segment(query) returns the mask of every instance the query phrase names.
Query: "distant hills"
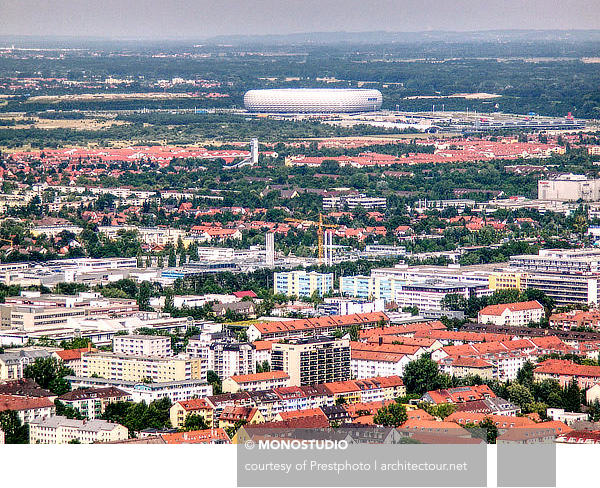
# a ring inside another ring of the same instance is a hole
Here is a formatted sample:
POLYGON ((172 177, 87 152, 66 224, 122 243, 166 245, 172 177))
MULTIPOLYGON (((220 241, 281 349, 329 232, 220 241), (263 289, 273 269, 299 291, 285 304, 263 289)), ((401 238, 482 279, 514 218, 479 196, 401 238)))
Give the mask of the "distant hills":
POLYGON ((149 48, 161 46, 171 48, 183 45, 198 44, 209 46, 227 45, 232 46, 287 46, 296 45, 300 46, 380 44, 402 44, 438 42, 445 43, 464 43, 555 42, 577 43, 600 42, 600 30, 489 30, 468 32, 446 31, 394 32, 384 31, 354 32, 313 32, 273 35, 223 35, 205 38, 139 38, 55 36, 12 36, 0 35, 0 47, 7 47, 14 44, 20 47, 33 48, 46 47, 83 48, 105 46, 132 48, 142 46, 149 48))
POLYGON ((443 31, 399 32, 376 31, 366 32, 315 32, 275 35, 225 35, 208 38, 204 42, 211 44, 262 44, 266 45, 315 44, 380 44, 426 42, 503 42, 528 41, 532 42, 541 41, 591 42, 600 41, 600 30, 491 30, 489 31, 473 31, 465 32, 443 31))

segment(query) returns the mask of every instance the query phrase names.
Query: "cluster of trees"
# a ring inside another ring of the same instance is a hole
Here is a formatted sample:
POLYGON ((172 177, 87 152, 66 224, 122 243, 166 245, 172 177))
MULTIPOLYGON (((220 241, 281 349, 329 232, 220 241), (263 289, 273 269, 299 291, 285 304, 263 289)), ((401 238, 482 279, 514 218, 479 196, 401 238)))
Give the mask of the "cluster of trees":
POLYGON ((105 411, 100 418, 121 424, 129 429, 130 437, 134 437, 134 433, 149 428, 164 428, 171 427, 170 416, 171 401, 167 397, 154 401, 149 404, 143 401, 138 403, 126 402, 115 402, 107 405, 105 411))
MULTIPOLYGON (((536 289, 527 289, 523 291, 516 289, 503 289, 495 291, 492 295, 483 297, 472 296, 467 299, 463 296, 458 294, 447 294, 442 300, 442 306, 445 310, 454 311, 462 311, 469 317, 477 317, 478 312, 486 306, 491 305, 537 300, 545 308, 547 316, 554 308, 554 300, 543 292, 536 289)), ((548 327, 548 321, 545 317, 540 324, 531 324, 537 326, 548 327)))
POLYGON ((71 390, 70 384, 65 378, 65 376, 75 376, 74 370, 65 366, 62 361, 54 357, 50 356, 49 357, 36 359, 32 364, 27 365, 24 371, 24 377, 34 379, 41 387, 49 390, 58 396, 63 395, 71 390))

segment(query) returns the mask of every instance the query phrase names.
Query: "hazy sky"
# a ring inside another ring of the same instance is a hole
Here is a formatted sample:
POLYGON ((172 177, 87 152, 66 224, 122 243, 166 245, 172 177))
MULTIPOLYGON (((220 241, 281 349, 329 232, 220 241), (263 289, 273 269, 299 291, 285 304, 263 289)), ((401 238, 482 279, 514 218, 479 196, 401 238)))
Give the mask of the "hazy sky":
POLYGON ((0 35, 57 35, 147 38, 187 37, 199 38, 223 34, 273 34, 324 31, 370 31, 374 30, 403 31, 446 30, 451 31, 505 29, 600 29, 600 0, 0 0, 0 35))

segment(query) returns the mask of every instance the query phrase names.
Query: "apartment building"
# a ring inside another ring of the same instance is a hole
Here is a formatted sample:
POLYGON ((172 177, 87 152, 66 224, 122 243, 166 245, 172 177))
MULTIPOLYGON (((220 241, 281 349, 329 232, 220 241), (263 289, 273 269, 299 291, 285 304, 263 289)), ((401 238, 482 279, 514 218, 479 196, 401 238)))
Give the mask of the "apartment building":
POLYGON ((150 356, 167 357, 172 356, 171 342, 171 338, 167 336, 147 335, 115 335, 113 338, 113 352, 126 355, 139 356, 150 356))
POLYGON ((53 402, 46 397, 31 397, 0 394, 0 413, 5 412, 12 411, 16 413, 21 423, 26 424, 38 419, 49 417, 55 414, 55 406, 53 402))
POLYGON ((73 390, 63 395, 58 398, 62 403, 75 409, 88 419, 92 420, 100 417, 104 412, 108 404, 116 402, 123 402, 132 401, 132 395, 115 387, 107 387, 105 388, 88 388, 73 390))
POLYGON ((334 280, 333 273, 324 273, 300 271, 290 271, 288 272, 278 272, 274 273, 274 292, 280 294, 299 297, 303 296, 307 297, 312 296, 314 292, 321 296, 330 292, 334 286, 334 280))
POLYGON ((358 326, 362 329, 368 329, 376 327, 389 327, 390 319, 384 312, 374 312, 372 313, 367 313, 347 315, 340 315, 282 321, 257 323, 248 327, 247 332, 250 341, 263 340, 276 340, 288 338, 303 337, 318 335, 330 335, 337 331, 347 331, 350 327, 358 326))
POLYGON ((152 356, 131 356, 123 354, 110 352, 91 352, 82 354, 83 376, 90 377, 95 375, 101 378, 128 381, 168 382, 195 379, 203 379, 201 375, 201 361, 197 359, 168 358, 152 356))
POLYGON ((122 425, 102 420, 83 420, 69 419, 63 416, 52 416, 30 422, 29 427, 29 434, 30 444, 67 444, 73 441, 77 441, 83 444, 102 443, 120 441, 129 438, 128 429, 122 425))
POLYGON ((65 366, 70 368, 74 370, 75 375, 83 375, 83 364, 81 356, 84 352, 94 352, 98 349, 91 348, 91 342, 87 348, 68 349, 59 351, 55 351, 52 355, 56 358, 60 360, 65 366))
POLYGON ((191 358, 197 358, 200 362, 203 374, 205 378, 207 370, 213 371, 222 379, 237 375, 250 374, 254 372, 256 368, 255 346, 250 343, 243 343, 237 342, 234 338, 218 333, 217 334, 206 336, 205 335, 195 336, 189 340, 186 352, 191 358))
POLYGON ((290 339, 287 343, 274 343, 272 347, 271 360, 273 371, 284 371, 290 375, 290 385, 297 386, 348 380, 351 376, 350 359, 350 344, 348 340, 331 338, 323 336, 309 338, 290 339))
POLYGON ((478 321, 481 323, 488 323, 496 325, 507 325, 520 327, 525 326, 531 323, 539 323, 545 315, 545 311, 543 306, 537 301, 520 302, 485 306, 478 314, 478 321))
POLYGON ((212 395, 212 386, 208 384, 205 380, 195 379, 176 381, 158 382, 150 383, 138 381, 115 380, 93 377, 87 377, 67 376, 66 378, 74 389, 81 388, 107 388, 111 387, 116 388, 129 394, 133 402, 139 402, 144 401, 148 404, 154 401, 166 397, 173 403, 196 397, 206 397, 212 395))
POLYGON ((172 427, 179 429, 183 428, 189 415, 197 415, 204 419, 204 420, 209 427, 213 426, 214 419, 213 414, 214 408, 205 398, 192 398, 192 399, 175 402, 170 409, 170 419, 172 427))
POLYGON ((553 359, 547 359, 538 365, 534 370, 534 381, 542 381, 546 379, 551 379, 556 380, 564 387, 574 380, 578 383, 579 387, 583 389, 588 389, 600 383, 600 366, 590 366, 577 364, 567 360, 553 359))
POLYGON ((409 356, 405 354, 400 354, 389 352, 384 352, 352 349, 351 354, 351 365, 352 377, 360 379, 368 378, 376 376, 403 376, 405 367, 410 361, 409 356))
POLYGON ((387 301, 393 301, 405 282, 404 280, 398 278, 381 276, 371 276, 357 275, 355 276, 344 276, 340 277, 340 291, 345 295, 352 297, 374 299, 383 299, 387 301))
POLYGON ((485 380, 490 380, 494 378, 494 367, 491 363, 475 357, 449 356, 438 361, 438 365, 441 372, 450 376, 454 376, 459 378, 473 376, 477 376, 485 380))
POLYGON ((598 330, 600 329, 600 310, 592 310, 588 311, 578 310, 572 310, 565 312, 552 314, 549 319, 550 326, 553 328, 558 328, 564 330, 569 330, 582 327, 598 330))
POLYGON ((37 359, 49 358, 50 354, 47 350, 20 350, 13 352, 7 352, 0 354, 0 381, 7 380, 16 380, 24 378, 24 371, 26 367, 37 359))
POLYGON ((270 371, 268 372, 240 375, 235 375, 225 379, 222 384, 222 390, 226 393, 236 393, 239 391, 258 391, 290 386, 290 375, 284 371, 270 371))

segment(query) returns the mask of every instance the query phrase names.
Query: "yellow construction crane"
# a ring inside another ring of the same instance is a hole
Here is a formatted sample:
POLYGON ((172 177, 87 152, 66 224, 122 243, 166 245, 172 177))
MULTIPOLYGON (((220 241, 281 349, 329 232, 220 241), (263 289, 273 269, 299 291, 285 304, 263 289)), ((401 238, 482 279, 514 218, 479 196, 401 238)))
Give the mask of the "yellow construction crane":
POLYGON ((10 243, 10 250, 12 251, 14 248, 14 238, 17 236, 15 235, 9 235, 9 239, 4 238, 0 238, 0 241, 2 241, 10 243))
POLYGON ((319 212, 319 220, 318 222, 307 220, 288 218, 285 219, 286 222, 291 222, 303 224, 310 226, 317 226, 318 230, 318 263, 321 264, 323 263, 324 252, 323 245, 323 228, 336 228, 340 225, 333 224, 329 224, 323 223, 323 215, 319 212))

